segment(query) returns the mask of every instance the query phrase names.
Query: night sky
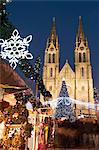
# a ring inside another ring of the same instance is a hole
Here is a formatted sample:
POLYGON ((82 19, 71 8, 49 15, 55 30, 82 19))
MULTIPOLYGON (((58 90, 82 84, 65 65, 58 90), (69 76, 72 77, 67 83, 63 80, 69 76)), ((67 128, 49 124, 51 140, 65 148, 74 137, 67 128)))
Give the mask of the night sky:
POLYGON ((87 38, 88 38, 89 46, 91 53, 91 61, 93 72, 94 82, 94 86, 99 88, 99 2, 97 1, 86 1, 88 2, 82 1, 83 2, 75 1, 70 1, 72 2, 64 1, 37 1, 32 1, 26 0, 28 1, 13 0, 13 2, 8 5, 7 4, 7 9, 10 14, 9 19, 13 24, 20 32, 21 36, 24 37, 30 34, 34 35, 33 36, 33 39, 30 46, 30 50, 34 56, 34 62, 38 55, 40 56, 42 61, 42 66, 43 64, 44 56, 46 40, 50 33, 51 29, 52 22, 52 18, 55 17, 56 19, 56 23, 57 33, 59 37, 60 49, 60 69, 64 64, 66 60, 67 58, 69 62, 73 69, 74 66, 73 64, 74 54, 75 40, 78 24, 78 17, 81 16, 83 17, 83 21, 84 31, 87 38))

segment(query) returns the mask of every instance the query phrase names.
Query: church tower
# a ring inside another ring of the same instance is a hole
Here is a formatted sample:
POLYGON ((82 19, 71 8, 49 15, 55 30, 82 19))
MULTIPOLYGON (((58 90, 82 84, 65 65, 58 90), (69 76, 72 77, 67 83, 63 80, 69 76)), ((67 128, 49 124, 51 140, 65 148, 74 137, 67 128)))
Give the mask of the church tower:
MULTIPOLYGON (((90 62, 90 50, 89 50, 87 38, 85 36, 83 29, 83 25, 81 15, 79 18, 79 24, 77 33, 76 38, 76 46, 74 52, 75 60, 74 64, 75 62, 75 99, 80 100, 84 102, 89 102, 94 103, 93 94, 93 83, 92 74, 92 70, 90 62)), ((87 110, 85 106, 80 106, 78 105, 76 109, 77 109, 77 114, 82 113, 86 114, 91 113, 92 113, 92 110, 88 109, 90 108, 88 105, 87 110)))
POLYGON ((43 70, 43 79, 46 89, 49 90, 52 95, 52 99, 57 98, 57 92, 56 87, 57 89, 57 84, 59 72, 59 48, 58 37, 56 33, 56 29, 55 18, 53 18, 52 25, 51 33, 50 34, 47 40, 45 52, 45 56, 43 70))

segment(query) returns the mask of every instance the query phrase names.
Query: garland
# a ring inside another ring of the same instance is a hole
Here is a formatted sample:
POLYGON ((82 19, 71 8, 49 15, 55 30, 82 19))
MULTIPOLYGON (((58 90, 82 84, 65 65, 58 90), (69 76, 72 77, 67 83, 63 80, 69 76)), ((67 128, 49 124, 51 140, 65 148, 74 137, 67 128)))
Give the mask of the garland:
POLYGON ((0 38, 5 39, 5 36, 7 40, 11 35, 13 31, 15 28, 9 21, 8 18, 8 13, 6 11, 6 5, 5 4, 7 3, 6 0, 1 0, 0 3, 0 9, 1 7, 0 12, 1 13, 0 20, 0 38))
POLYGON ((29 61, 25 59, 20 61, 19 64, 20 71, 21 69, 22 71, 26 77, 33 81, 34 80, 38 86, 38 90, 40 90, 42 95, 45 97, 51 97, 52 96, 49 91, 47 91, 43 82, 43 80, 40 75, 39 73, 40 71, 40 57, 37 57, 36 61, 34 65, 34 67, 31 65, 29 61))

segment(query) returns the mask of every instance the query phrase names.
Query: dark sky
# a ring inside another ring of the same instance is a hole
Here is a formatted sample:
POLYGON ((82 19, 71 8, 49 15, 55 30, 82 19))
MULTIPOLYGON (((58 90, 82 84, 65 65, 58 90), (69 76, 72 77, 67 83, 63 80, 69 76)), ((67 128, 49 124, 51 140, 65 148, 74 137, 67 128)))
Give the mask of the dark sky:
POLYGON ((10 12, 10 16, 9 18, 10 20, 16 27, 20 32, 20 34, 24 37, 27 35, 31 34, 33 35, 33 39, 31 43, 30 50, 34 56, 34 61, 36 58, 36 56, 40 55, 42 60, 42 64, 43 64, 45 45, 46 41, 51 29, 52 19, 55 16, 56 20, 57 33, 59 37, 60 49, 60 67, 62 67, 67 59, 68 59, 70 64, 73 69, 74 48, 75 44, 75 38, 78 25, 78 17, 81 16, 83 17, 83 22, 85 34, 87 36, 91 53, 91 61, 93 72, 94 82, 94 86, 98 87, 99 89, 99 2, 97 1, 79 1, 48 1, 32 1, 26 0, 28 1, 13 0, 13 2, 8 5, 6 9, 10 12))

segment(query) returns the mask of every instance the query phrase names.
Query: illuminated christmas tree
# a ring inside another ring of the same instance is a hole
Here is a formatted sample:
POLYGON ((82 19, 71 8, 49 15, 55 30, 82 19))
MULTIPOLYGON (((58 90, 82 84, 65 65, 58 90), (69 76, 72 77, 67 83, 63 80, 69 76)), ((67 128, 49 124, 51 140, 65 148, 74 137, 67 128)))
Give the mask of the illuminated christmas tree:
POLYGON ((69 95, 67 89, 67 87, 64 79, 62 82, 61 90, 60 91, 58 100, 56 109, 55 116, 53 116, 57 119, 66 118, 64 119, 71 121, 69 122, 74 122, 76 120, 75 113, 74 113, 72 101, 70 100, 69 95))
POLYGON ((69 97, 68 90, 67 92, 67 87, 64 79, 63 78, 61 89, 59 95, 59 97, 69 97))

